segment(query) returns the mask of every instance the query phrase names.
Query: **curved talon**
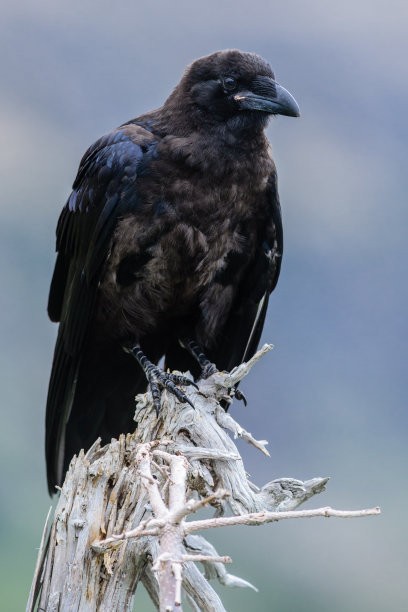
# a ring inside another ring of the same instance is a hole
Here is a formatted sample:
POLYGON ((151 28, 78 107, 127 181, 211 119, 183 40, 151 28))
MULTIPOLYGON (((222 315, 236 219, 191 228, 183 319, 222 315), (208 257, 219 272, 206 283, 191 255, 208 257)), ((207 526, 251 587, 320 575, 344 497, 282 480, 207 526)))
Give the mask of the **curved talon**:
POLYGON ((187 396, 176 386, 172 380, 167 380, 165 383, 165 388, 166 388, 177 397, 178 400, 183 403, 189 403, 194 409, 194 406, 187 396))
POLYGON ((163 374, 169 375, 172 377, 172 381, 177 384, 180 384, 184 386, 189 386, 189 385, 193 386, 198 390, 200 389, 199 388, 197 384, 192 380, 184 376, 176 374, 171 374, 167 372, 163 374))
POLYGON ((246 397, 243 392, 236 388, 233 389, 233 394, 235 398, 239 401, 243 401, 245 407, 247 407, 247 401, 246 397))

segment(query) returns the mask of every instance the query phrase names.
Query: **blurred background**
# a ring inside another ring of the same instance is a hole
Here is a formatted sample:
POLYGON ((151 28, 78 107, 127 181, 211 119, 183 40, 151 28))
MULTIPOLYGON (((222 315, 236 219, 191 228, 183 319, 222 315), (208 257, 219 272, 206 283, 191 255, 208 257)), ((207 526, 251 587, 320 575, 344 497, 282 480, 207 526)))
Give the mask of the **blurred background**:
MULTIPOLYGON (((2 144, 0 151, 1 347, 1 399, 0 458, 2 467, 0 576, 2 611, 24 610, 43 524, 50 502, 46 488, 43 446, 45 401, 56 329, 47 319, 45 308, 54 260, 54 229, 83 152, 99 136, 128 119, 160 105, 178 81, 185 66, 195 58, 226 47, 258 52, 271 62, 278 80, 299 100, 301 119, 277 118, 268 130, 278 168, 285 234, 285 249, 281 279, 272 299, 263 339, 276 347, 251 374, 243 386, 250 406, 235 405, 233 415, 256 436, 269 439, 270 460, 243 444, 239 445, 253 481, 260 485, 284 475, 304 479, 319 475, 332 477, 327 491, 304 507, 328 505, 349 510, 380 504, 382 517, 346 521, 318 519, 209 533, 220 554, 231 554, 235 563, 228 569, 259 587, 259 591, 218 589, 228 611, 287 612, 399 612, 407 609, 407 530, 403 512, 407 505, 406 315, 407 205, 408 4, 400 0, 322 1, 207 0, 202 3, 191 2, 76 0, 60 4, 52 0, 25 0, 1 5, 0 40, 1 84, 0 121, 2 144)), ((138 609, 147 612, 152 608, 143 594, 138 609)))

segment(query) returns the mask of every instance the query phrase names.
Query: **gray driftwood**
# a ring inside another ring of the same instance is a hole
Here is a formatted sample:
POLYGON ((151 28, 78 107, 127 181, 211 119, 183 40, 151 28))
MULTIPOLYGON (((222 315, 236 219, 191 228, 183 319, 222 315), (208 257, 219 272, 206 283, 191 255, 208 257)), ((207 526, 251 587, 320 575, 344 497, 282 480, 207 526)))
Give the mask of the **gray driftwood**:
MULTIPOLYGON (((43 537, 27 610, 66 611, 124 611, 133 609, 137 584, 143 583, 155 606, 162 611, 181 610, 181 593, 193 609, 220 612, 224 610, 221 600, 209 584, 211 578, 226 586, 255 587, 226 571, 225 564, 231 561, 229 557, 220 556, 211 544, 195 531, 230 524, 255 524, 302 516, 343 516, 340 512, 325 508, 313 511, 293 512, 298 505, 325 488, 328 478, 314 478, 305 482, 290 478, 276 479, 259 488, 248 480, 242 460, 230 435, 241 437, 267 455, 266 441, 257 440, 220 407, 219 401, 229 397, 230 389, 247 374, 256 361, 272 347, 265 345, 249 363, 243 364, 230 373, 218 373, 199 383, 199 389, 187 388, 186 392, 196 408, 180 403, 171 395, 163 392, 162 411, 157 419, 150 393, 138 396, 135 415, 136 431, 120 438, 101 448, 98 441, 86 454, 81 453, 72 460, 55 512, 48 543, 43 537), (204 506, 213 506, 215 518, 190 521, 186 517, 204 506), (198 561, 204 569, 204 575, 197 567, 198 561)), ((348 517, 379 513, 377 509, 342 514, 348 517)))

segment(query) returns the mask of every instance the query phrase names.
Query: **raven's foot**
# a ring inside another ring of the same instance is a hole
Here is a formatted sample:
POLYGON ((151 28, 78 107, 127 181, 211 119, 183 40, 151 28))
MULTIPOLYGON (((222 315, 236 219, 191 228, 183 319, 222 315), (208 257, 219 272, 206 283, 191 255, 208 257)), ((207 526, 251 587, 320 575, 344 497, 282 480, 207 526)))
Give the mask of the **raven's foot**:
MULTIPOLYGON (((185 338, 180 341, 181 346, 187 350, 198 363, 201 369, 201 378, 206 379, 213 374, 219 371, 215 364, 206 357, 201 348, 194 340, 186 339, 185 338)), ((246 407, 247 405, 247 400, 244 394, 236 387, 235 387, 230 390, 231 397, 243 402, 246 407)))
POLYGON ((150 387, 155 408, 158 416, 161 408, 161 395, 162 389, 166 389, 171 393, 176 396, 181 403, 188 403, 194 408, 193 404, 183 391, 177 385, 186 386, 192 385, 198 390, 198 386, 190 379, 181 375, 170 373, 164 371, 149 360, 138 345, 130 349, 124 349, 128 352, 136 359, 144 371, 150 387))

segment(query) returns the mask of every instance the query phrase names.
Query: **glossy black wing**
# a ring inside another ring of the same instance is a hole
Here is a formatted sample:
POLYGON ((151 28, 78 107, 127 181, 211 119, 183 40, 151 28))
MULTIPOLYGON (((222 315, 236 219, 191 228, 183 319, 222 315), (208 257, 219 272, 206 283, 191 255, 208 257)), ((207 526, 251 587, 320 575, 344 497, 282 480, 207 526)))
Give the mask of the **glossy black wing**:
POLYGON ((136 177, 146 150, 146 131, 143 138, 138 138, 138 127, 127 126, 101 138, 87 151, 82 159, 72 192, 60 216, 57 228, 57 258, 49 295, 48 312, 52 321, 60 322, 48 392, 46 414, 46 457, 49 488, 52 493, 54 485, 61 482, 65 453, 65 430, 74 399, 81 359, 87 334, 93 315, 98 285, 109 250, 111 239, 119 217, 138 207, 138 198, 136 186, 136 177))
POLYGON ((231 312, 217 343, 217 347, 211 357, 220 370, 229 370, 252 357, 258 346, 264 325, 270 294, 276 286, 279 277, 283 250, 283 236, 281 212, 275 172, 270 178, 267 189, 267 194, 269 209, 269 221, 266 225, 258 243, 256 254, 240 284, 231 312))

